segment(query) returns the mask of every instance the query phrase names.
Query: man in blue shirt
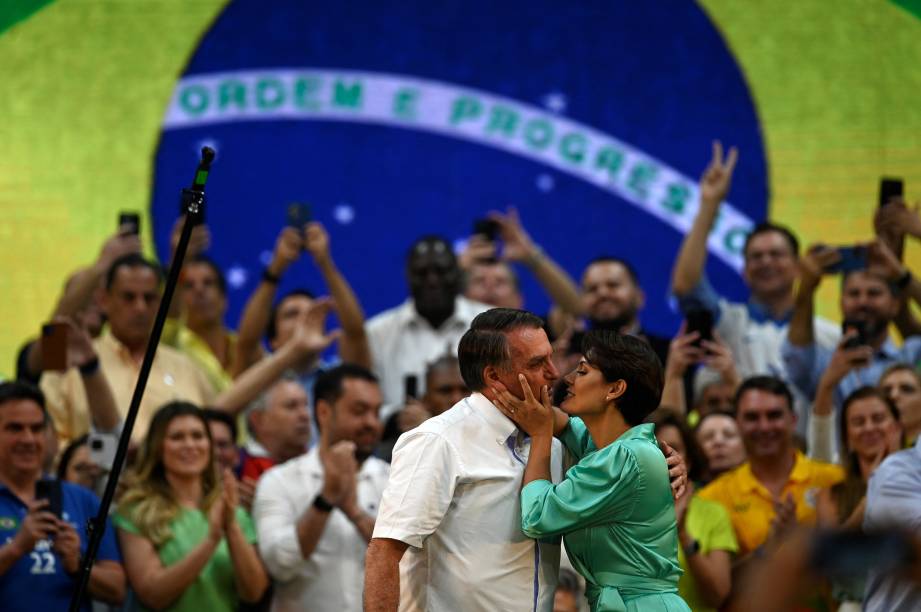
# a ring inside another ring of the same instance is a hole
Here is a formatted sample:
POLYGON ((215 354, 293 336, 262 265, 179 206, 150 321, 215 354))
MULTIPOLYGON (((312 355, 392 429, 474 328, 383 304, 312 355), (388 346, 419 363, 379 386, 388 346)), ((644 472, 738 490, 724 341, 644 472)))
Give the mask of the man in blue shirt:
MULTIPOLYGON (((61 483, 62 492, 61 517, 49 511, 48 500, 36 500, 36 484, 42 477, 42 466, 46 441, 45 428, 47 417, 42 393, 31 385, 19 382, 0 383, 0 601, 5 611, 66 610, 76 585, 82 557, 88 542, 85 529, 88 520, 96 515, 100 503, 93 493, 77 485, 61 483)), ((88 590, 90 597, 116 604, 121 603, 125 592, 125 576, 113 531, 108 523, 97 561, 91 573, 88 590)), ((89 612, 90 604, 88 599, 83 608, 89 612)))
MULTIPOLYGON (((843 345, 839 348, 839 359, 845 362, 834 369, 842 371, 833 392, 836 409, 840 407, 845 397, 862 386, 875 386, 884 371, 891 365, 902 363, 914 366, 921 358, 921 336, 909 336, 901 346, 895 346, 887 331, 901 309, 901 292, 911 281, 911 276, 879 242, 870 247, 873 268, 846 272, 842 281, 840 304, 843 319, 863 327, 861 345, 853 348, 843 345)), ((814 296, 828 267, 837 263, 841 256, 835 248, 815 247, 801 258, 799 287, 787 338, 781 350, 789 379, 809 398, 814 398, 822 378, 831 365, 835 350, 817 344, 813 324, 814 296)), ((856 330, 849 331, 846 341, 857 337, 856 330)))

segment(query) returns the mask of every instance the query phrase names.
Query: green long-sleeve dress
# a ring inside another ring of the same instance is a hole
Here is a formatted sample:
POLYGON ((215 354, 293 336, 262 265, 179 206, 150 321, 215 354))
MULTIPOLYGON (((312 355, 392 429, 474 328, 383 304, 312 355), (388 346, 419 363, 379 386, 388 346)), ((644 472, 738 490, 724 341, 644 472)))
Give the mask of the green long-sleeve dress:
POLYGON ((565 479, 556 486, 545 480, 532 481, 521 490, 522 531, 531 538, 544 538, 562 534, 570 560, 587 582, 587 596, 593 612, 685 612, 690 609, 677 593, 681 571, 677 557, 678 541, 674 506, 666 462, 658 446, 652 423, 632 427, 614 442, 600 450, 596 449, 582 420, 571 418, 561 440, 579 462, 567 472, 565 479))

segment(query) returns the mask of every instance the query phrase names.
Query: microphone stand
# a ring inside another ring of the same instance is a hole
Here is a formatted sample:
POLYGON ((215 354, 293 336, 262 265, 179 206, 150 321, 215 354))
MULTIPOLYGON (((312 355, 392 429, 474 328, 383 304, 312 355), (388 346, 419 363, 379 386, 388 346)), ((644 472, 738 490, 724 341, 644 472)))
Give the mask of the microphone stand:
POLYGON ((98 553, 120 474, 126 460, 130 439, 159 343, 186 252, 193 227, 202 221, 205 198, 204 189, 215 153, 210 147, 203 147, 200 161, 191 187, 182 190, 181 203, 186 216, 178 244, 171 264, 163 294, 145 353, 127 415, 120 436, 117 450, 96 517, 88 521, 87 527, 89 538, 86 552, 82 560, 77 586, 72 596, 69 608, 70 612, 77 612, 81 609, 88 585, 90 574, 98 553))

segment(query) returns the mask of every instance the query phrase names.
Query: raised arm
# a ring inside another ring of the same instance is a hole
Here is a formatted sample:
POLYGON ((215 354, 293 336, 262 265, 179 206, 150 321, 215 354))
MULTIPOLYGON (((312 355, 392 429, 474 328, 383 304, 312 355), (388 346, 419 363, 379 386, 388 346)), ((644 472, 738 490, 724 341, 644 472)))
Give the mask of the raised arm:
POLYGON ((804 347, 813 345, 815 341, 814 320, 814 302, 815 294, 822 281, 824 269, 840 260, 840 255, 837 250, 825 247, 814 245, 807 250, 799 259, 799 280, 794 300, 794 307, 788 330, 788 339, 791 345, 798 347, 804 347))
POLYGON ((686 327, 683 323, 678 335, 670 342, 669 351, 664 370, 664 385, 659 407, 669 408, 681 415, 686 415, 688 411, 688 402, 685 396, 684 379, 685 373, 689 367, 703 358, 704 352, 699 346, 695 344, 699 337, 699 332, 685 333, 686 327))
POLYGON ((271 355, 267 356, 238 376, 230 387, 221 393, 213 403, 214 407, 233 413, 239 412, 288 370, 302 363, 308 362, 320 355, 337 337, 337 333, 325 333, 324 326, 330 307, 329 300, 319 299, 314 301, 303 315, 291 339, 271 355))
POLYGON ((516 208, 510 208, 506 214, 492 213, 489 217, 499 224, 504 247, 503 259, 520 263, 527 267, 538 281, 551 300, 563 310, 575 316, 583 316, 583 310, 579 290, 571 277, 533 241, 522 225, 516 208))
POLYGON ((342 361, 356 364, 371 368, 370 350, 364 327, 365 319, 361 306, 351 286, 336 266, 330 251, 329 237, 324 227, 320 223, 314 222, 307 225, 305 230, 306 246, 323 277, 335 305, 335 310, 342 328, 342 333, 339 343, 339 353, 342 361))
POLYGON ((684 239, 673 269, 672 292, 680 298, 691 293, 701 280, 707 255, 707 244, 708 236, 716 220, 720 205, 728 193, 731 183, 732 176, 738 157, 737 149, 733 146, 724 160, 722 144, 718 141, 714 141, 712 158, 700 181, 700 206, 691 228, 684 239))
POLYGON ((271 263, 267 267, 264 275, 245 307, 238 328, 238 339, 236 347, 236 357, 232 362, 234 366, 233 377, 237 376, 259 360, 262 356, 261 339, 267 328, 271 314, 279 280, 288 268, 298 259, 303 248, 303 240, 297 229, 287 227, 282 230, 277 239, 271 263))
POLYGON ((77 367, 81 377, 84 389, 93 427, 101 432, 111 432, 119 429, 122 418, 105 374, 99 364, 99 360, 91 340, 87 332, 69 320, 67 351, 68 365, 72 367, 77 367))
MULTIPOLYGON (((118 233, 106 240, 96 261, 91 265, 75 272, 68 280, 54 308, 51 319, 73 318, 90 304, 94 297, 95 290, 100 287, 110 266, 117 258, 130 253, 140 253, 141 249, 140 239, 137 235, 129 233, 130 226, 125 225, 120 228, 118 233)), ((43 370, 42 364, 41 343, 37 341, 31 345, 26 356, 26 365, 29 371, 37 377, 43 370)))

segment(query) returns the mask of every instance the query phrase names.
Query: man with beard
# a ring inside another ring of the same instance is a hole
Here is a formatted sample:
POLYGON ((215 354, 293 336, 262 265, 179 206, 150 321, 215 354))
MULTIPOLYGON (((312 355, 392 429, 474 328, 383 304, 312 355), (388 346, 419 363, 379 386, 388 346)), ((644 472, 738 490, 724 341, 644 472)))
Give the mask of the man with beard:
POLYGON ((381 436, 382 426, 379 417, 381 394, 375 377, 366 368, 346 363, 319 375, 314 388, 314 402, 321 441, 307 454, 269 470, 259 482, 254 507, 261 556, 276 583, 272 608, 277 612, 311 609, 361 612, 362 607, 365 550, 372 534, 379 503, 389 475, 389 465, 371 455, 381 436))
MULTIPOLYGON (((423 384, 427 365, 446 353, 455 351, 460 339, 476 315, 489 307, 460 296, 461 272, 450 244, 440 237, 426 236, 413 243, 407 258, 406 271, 411 297, 401 305, 381 313, 369 320, 366 329, 374 371, 379 378, 385 404, 381 417, 385 422, 404 402, 404 381, 407 376, 414 376, 423 384)), ((419 393, 426 391, 420 384, 419 393)))
POLYGON ((912 281, 911 275, 880 241, 869 246, 871 268, 846 273, 842 280, 840 306, 847 334, 839 351, 817 344, 813 323, 814 297, 827 268, 840 260, 839 250, 826 247, 813 247, 802 259, 800 267, 800 282, 787 339, 783 346, 782 352, 789 379, 810 398, 814 397, 824 373, 833 365, 843 373, 833 393, 835 408, 840 408, 844 398, 859 387, 876 385, 885 369, 897 363, 917 364, 921 355, 921 336, 910 336, 898 348, 889 337, 888 329, 901 308, 900 292, 912 281), (845 363, 832 364, 833 355, 845 363))
MULTIPOLYGON (((744 267, 741 274, 751 293, 746 303, 729 302, 716 293, 704 273, 707 256, 707 243, 711 230, 718 222, 720 207, 728 194, 737 157, 736 149, 732 148, 724 160, 722 146, 718 141, 713 143, 713 156, 700 181, 700 206, 691 228, 684 239, 673 269, 672 290, 685 314, 693 310, 708 310, 713 318, 715 331, 732 352, 739 375, 742 379, 757 375, 784 376, 781 348, 794 305, 794 292, 799 256, 797 238, 788 228, 768 222, 760 223, 748 235, 743 247, 744 267)), ((809 322, 815 331, 815 341, 820 346, 833 349, 840 335, 838 327, 830 321, 817 317, 809 322)), ((700 368, 695 376, 695 386, 698 390, 720 378, 711 368, 700 368)), ((801 397, 796 399, 803 432, 808 414, 807 403, 801 397)))
POLYGON ((754 377, 743 382, 735 396, 736 418, 747 454, 747 461, 740 466, 722 475, 702 490, 699 496, 723 504, 730 516, 740 548, 737 563, 744 563, 754 556, 766 553, 798 524, 813 525, 816 519, 815 496, 820 489, 836 484, 845 476, 841 467, 810 460, 795 448, 794 439, 797 418, 792 408, 792 396, 787 386, 775 377, 754 377))
POLYGON ((591 329, 604 329, 637 336, 647 340, 662 363, 665 365, 669 349, 670 339, 654 335, 644 331, 640 326, 639 313, 645 302, 645 295, 639 284, 638 277, 634 269, 627 261, 614 257, 606 257, 595 258, 588 266, 582 276, 582 305, 591 329))

